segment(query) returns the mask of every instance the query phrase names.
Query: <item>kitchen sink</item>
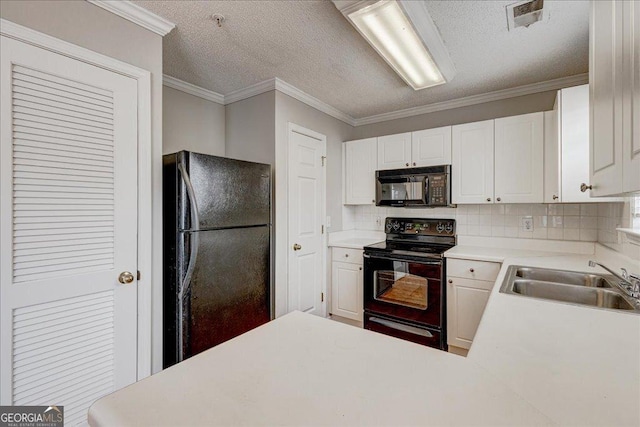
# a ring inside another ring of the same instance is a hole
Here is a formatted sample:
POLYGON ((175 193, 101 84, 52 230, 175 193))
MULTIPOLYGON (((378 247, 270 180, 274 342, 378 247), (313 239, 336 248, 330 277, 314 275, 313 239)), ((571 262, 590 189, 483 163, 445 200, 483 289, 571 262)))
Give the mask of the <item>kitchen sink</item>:
POLYGON ((549 282, 599 288, 612 288, 612 286, 605 277, 594 274, 557 270, 539 268, 521 267, 516 270, 516 277, 526 279, 549 282))
POLYGON ((633 310, 634 306, 619 294, 613 291, 594 288, 531 280, 515 280, 513 284, 513 292, 521 295, 539 298, 604 308, 623 310, 633 310))
POLYGON ((510 266, 500 291, 502 293, 517 295, 521 296, 612 310, 619 310, 627 312, 640 313, 640 301, 628 296, 618 287, 614 276, 521 266, 510 266))

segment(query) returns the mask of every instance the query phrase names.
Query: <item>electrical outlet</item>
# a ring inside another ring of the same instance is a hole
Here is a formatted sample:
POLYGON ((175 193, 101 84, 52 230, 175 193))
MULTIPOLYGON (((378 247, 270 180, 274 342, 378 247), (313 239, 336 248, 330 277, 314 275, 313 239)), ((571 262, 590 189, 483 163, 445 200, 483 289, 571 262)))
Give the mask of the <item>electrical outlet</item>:
POLYGON ((533 218, 532 216, 524 216, 522 217, 521 218, 521 227, 522 231, 529 232, 533 232, 534 229, 533 218))

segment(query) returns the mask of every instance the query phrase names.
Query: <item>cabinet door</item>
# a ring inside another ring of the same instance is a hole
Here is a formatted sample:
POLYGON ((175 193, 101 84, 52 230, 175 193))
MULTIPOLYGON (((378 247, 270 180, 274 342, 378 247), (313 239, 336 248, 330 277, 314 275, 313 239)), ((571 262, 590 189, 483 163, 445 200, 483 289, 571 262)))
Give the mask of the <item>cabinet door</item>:
POLYGON ((623 148, 622 152, 623 160, 623 189, 624 193, 640 191, 640 4, 636 1, 624 2, 623 43, 623 73, 625 77, 623 92, 623 148))
POLYGON ((331 300, 332 314, 338 316, 359 321, 363 321, 363 275, 362 266, 355 264, 339 262, 333 262, 332 267, 331 300))
POLYGON ((493 286, 495 282, 464 279, 455 277, 451 277, 448 281, 447 308, 447 337, 448 345, 469 349, 473 340, 483 314, 493 286))
POLYGON ((412 147, 411 151, 412 159, 412 166, 417 167, 426 166, 451 165, 451 126, 444 127, 412 132, 412 147))
POLYGON ((452 126, 452 203, 457 204, 468 204, 493 203, 494 187, 494 120, 452 126))
POLYGON ((544 203, 559 203, 561 200, 561 191, 560 177, 561 173, 560 158, 560 143, 559 126, 560 116, 559 105, 560 91, 558 91, 556 102, 552 111, 544 112, 544 203))
POLYGON ((590 62, 589 71, 590 93, 590 171, 591 196, 600 196, 622 193, 622 116, 621 81, 622 73, 615 71, 620 65, 622 54, 622 9, 625 2, 609 1, 592 1, 591 6, 590 33, 590 62))
POLYGON ((352 204, 356 205, 371 204, 375 204, 375 173, 377 165, 377 138, 369 138, 361 140, 345 142, 345 170, 344 174, 345 180, 345 204, 352 204))
POLYGON ((541 112, 529 114, 495 119, 495 200, 499 203, 542 203, 544 184, 543 180, 544 140, 544 114, 541 112))
POLYGON ((403 168, 411 166, 411 132, 399 134, 378 137, 378 170, 397 169, 403 168))

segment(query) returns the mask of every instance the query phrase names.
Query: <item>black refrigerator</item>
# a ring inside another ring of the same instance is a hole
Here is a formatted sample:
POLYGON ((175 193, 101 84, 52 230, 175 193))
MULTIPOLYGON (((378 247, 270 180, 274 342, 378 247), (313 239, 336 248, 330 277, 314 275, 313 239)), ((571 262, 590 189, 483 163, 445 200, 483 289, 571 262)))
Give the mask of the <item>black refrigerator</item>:
POLYGON ((271 261, 271 169, 268 165, 183 151, 163 156, 163 364, 166 368, 267 322, 272 319, 271 261))

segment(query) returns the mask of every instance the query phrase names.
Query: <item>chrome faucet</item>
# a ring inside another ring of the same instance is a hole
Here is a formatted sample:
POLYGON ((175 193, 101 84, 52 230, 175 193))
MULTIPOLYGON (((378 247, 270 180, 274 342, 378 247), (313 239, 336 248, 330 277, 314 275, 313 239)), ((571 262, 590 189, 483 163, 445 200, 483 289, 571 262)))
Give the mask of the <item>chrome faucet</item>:
POLYGON ((620 280, 619 286, 626 293, 633 298, 640 299, 640 275, 634 274, 629 274, 626 269, 622 268, 621 267, 622 275, 615 272, 606 266, 600 263, 590 260, 588 264, 590 267, 594 267, 599 266, 607 271, 613 275, 620 280))

